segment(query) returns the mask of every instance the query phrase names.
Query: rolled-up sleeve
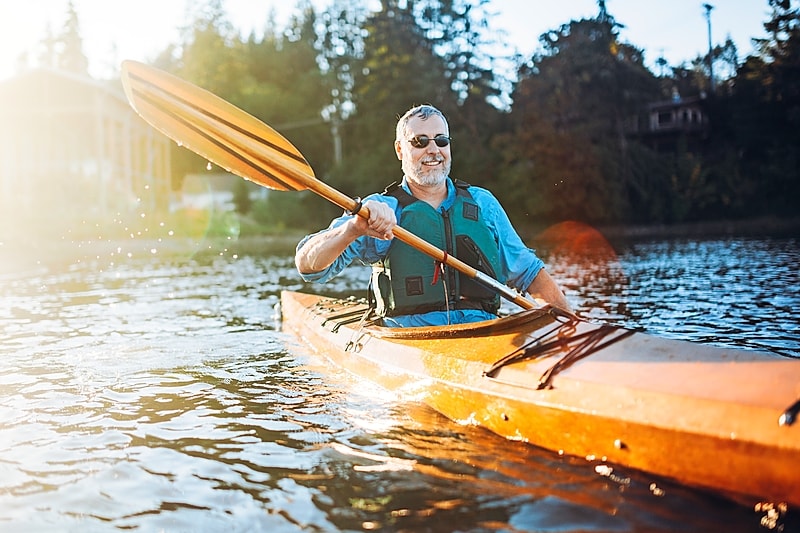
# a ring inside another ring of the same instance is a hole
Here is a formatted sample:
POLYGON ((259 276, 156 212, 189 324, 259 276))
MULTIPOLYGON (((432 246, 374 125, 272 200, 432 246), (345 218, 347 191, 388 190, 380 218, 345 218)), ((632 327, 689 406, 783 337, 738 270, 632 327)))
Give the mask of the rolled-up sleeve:
POLYGON ((505 211, 493 194, 485 189, 478 187, 472 187, 470 191, 481 209, 484 216, 499 245, 500 259, 505 276, 508 285, 522 292, 526 291, 544 265, 543 261, 536 255, 534 251, 526 246, 510 221, 505 211))
MULTIPOLYGON (((300 273, 301 278, 307 282, 325 283, 340 273, 355 260, 367 265, 375 263, 386 257, 391 241, 364 236, 356 239, 328 267, 318 272, 308 273, 300 273)), ((308 240, 317 235, 331 230, 345 223, 354 215, 345 214, 332 221, 328 228, 306 236, 298 243, 296 250, 300 249, 308 240)), ((398 217, 397 208, 397 199, 378 194, 367 196, 363 201, 372 200, 381 201, 390 205, 394 208, 398 217)))

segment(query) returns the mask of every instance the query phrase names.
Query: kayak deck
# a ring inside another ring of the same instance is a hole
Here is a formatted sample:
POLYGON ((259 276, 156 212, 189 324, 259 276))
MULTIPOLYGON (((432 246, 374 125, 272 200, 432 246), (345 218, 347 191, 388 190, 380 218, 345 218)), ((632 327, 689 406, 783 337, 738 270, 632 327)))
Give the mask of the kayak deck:
POLYGON ((671 478, 689 485, 745 496, 800 505, 800 424, 787 424, 800 395, 800 361, 767 353, 714 347, 667 339, 576 319, 552 308, 529 310, 507 317, 474 324, 420 328, 385 328, 363 320, 366 303, 284 291, 281 298, 284 329, 293 333, 318 352, 356 375, 425 403, 455 421, 483 426, 499 435, 574 456, 591 457, 671 478))

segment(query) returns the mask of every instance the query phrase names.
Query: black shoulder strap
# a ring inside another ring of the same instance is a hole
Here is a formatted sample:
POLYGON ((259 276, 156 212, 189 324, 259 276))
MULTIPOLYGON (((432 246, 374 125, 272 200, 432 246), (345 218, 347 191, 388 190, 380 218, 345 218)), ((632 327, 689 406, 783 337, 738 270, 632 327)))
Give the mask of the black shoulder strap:
POLYGON ((409 194, 401 187, 399 182, 394 182, 386 187, 382 194, 395 197, 398 201, 401 208, 404 208, 418 200, 418 199, 409 194))
MULTIPOLYGON (((419 200, 418 199, 409 194, 401 187, 399 182, 395 181, 385 188, 382 194, 396 197, 402 209, 403 208, 419 200)), ((472 186, 468 183, 459 179, 453 179, 457 194, 471 199, 472 196, 468 189, 472 186)))
POLYGON ((472 196, 468 189, 472 186, 468 183, 459 179, 453 179, 454 184, 456 188, 456 192, 458 195, 466 197, 471 199, 472 196))

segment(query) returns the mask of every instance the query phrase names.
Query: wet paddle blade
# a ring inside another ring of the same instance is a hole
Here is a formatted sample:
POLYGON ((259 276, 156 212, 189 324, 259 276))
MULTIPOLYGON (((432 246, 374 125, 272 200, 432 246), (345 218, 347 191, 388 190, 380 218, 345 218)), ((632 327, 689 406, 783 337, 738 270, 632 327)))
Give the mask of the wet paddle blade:
POLYGON ((312 169, 303 156, 288 140, 266 124, 215 95, 168 73, 134 61, 125 61, 122 65, 122 83, 130 104, 148 123, 175 141, 228 171, 266 187, 278 190, 305 190, 313 182, 317 182, 312 169))

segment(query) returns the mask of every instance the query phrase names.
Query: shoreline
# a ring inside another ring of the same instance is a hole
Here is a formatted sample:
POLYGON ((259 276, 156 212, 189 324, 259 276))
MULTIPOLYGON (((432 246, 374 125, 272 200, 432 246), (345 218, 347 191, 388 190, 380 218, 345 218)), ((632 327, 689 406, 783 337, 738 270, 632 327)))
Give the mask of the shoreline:
POLYGON ((750 219, 736 220, 723 220, 673 224, 618 226, 601 226, 597 228, 605 237, 627 239, 650 238, 710 237, 739 236, 745 237, 752 236, 800 236, 800 218, 759 217, 750 219))
MULTIPOLYGON (((29 235, 25 239, 18 235, 10 239, 0 239, 0 258, 3 264, 0 273, 24 266, 31 267, 69 258, 124 260, 126 255, 140 257, 156 253, 171 255, 188 254, 193 257, 215 255, 254 255, 266 253, 293 253, 296 245, 306 232, 298 229, 289 229, 282 232, 251 235, 230 239, 220 238, 176 239, 119 238, 51 238, 29 235)), ((521 235, 527 243, 539 245, 553 245, 568 238, 585 237, 590 233, 610 241, 631 241, 653 239, 695 238, 756 237, 800 237, 800 218, 762 217, 744 220, 725 220, 669 225, 614 225, 594 227, 586 224, 566 221, 543 229, 532 226, 522 228, 521 235)))
MULTIPOLYGON (((551 234, 546 239, 551 240, 553 236, 551 232, 555 228, 567 228, 571 227, 589 229, 609 240, 629 241, 653 239, 698 238, 749 237, 800 237, 800 217, 784 218, 767 216, 740 220, 721 220, 671 224, 611 225, 603 225, 593 226, 582 222, 564 221, 547 226, 530 225, 522 227, 520 233, 525 241, 535 242, 547 234, 551 234)), ((563 237, 571 230, 562 230, 554 234, 563 237)))

